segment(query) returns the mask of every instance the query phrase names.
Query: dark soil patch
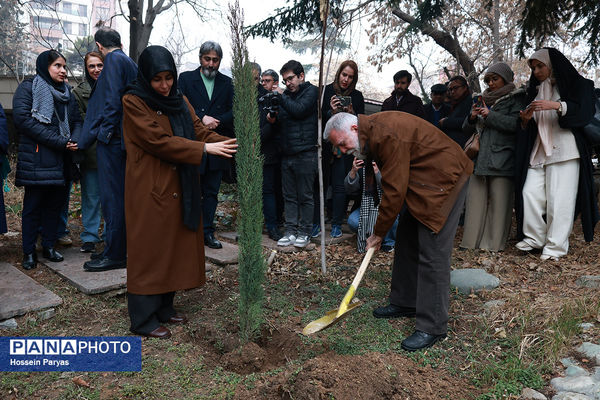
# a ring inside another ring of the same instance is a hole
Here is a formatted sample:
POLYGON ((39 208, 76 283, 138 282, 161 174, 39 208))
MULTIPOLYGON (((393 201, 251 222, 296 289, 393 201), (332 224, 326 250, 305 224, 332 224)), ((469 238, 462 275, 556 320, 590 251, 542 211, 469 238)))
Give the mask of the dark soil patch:
POLYGON ((339 355, 333 352, 329 352, 307 361, 302 366, 290 365, 282 372, 271 379, 258 382, 254 388, 239 387, 234 398, 239 399, 259 398, 264 399, 396 399, 455 399, 464 398, 465 393, 475 396, 480 392, 467 382, 452 376, 445 370, 419 366, 413 361, 400 354, 390 353, 383 354, 373 353, 357 356, 339 355))
POLYGON ((205 354, 205 360, 211 360, 211 364, 222 366, 225 370, 244 375, 266 371, 283 366, 287 363, 298 358, 299 350, 303 345, 300 337, 297 332, 291 330, 286 327, 281 327, 274 330, 264 329, 260 338, 241 346, 237 327, 233 325, 221 330, 209 323, 202 323, 197 330, 190 331, 190 339, 197 345, 203 347, 205 354))

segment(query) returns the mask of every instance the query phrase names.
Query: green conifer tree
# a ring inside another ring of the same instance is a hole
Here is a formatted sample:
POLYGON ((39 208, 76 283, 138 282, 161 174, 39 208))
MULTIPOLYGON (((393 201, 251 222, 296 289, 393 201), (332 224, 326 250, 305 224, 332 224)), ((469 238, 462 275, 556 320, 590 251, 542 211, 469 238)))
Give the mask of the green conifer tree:
POLYGON ((230 23, 232 36, 233 62, 234 100, 233 104, 234 126, 239 147, 236 155, 237 189, 240 211, 238 222, 239 268, 239 286, 240 294, 238 308, 240 323, 240 337, 243 342, 251 340, 259 335, 263 319, 263 286, 265 271, 265 263, 261 246, 263 220, 262 207, 262 176, 263 158, 261 152, 259 120, 257 100, 257 89, 252 76, 252 67, 248 60, 248 53, 246 45, 246 37, 243 31, 243 14, 237 1, 229 5, 230 14, 228 18, 230 23))

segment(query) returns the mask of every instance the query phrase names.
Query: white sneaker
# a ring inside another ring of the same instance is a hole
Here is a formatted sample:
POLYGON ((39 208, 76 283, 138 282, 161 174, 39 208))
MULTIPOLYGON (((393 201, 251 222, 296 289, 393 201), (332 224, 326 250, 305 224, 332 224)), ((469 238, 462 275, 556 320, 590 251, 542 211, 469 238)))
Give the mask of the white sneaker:
POLYGON ((288 235, 286 235, 277 241, 277 245, 280 246, 289 246, 295 244, 296 240, 296 236, 292 234, 288 235))
POLYGON ((528 252, 533 250, 534 248, 526 242, 524 241, 520 241, 514 246, 518 249, 522 251, 528 252))
POLYGON ((544 261, 549 260, 554 261, 558 261, 559 259, 559 257, 553 256, 546 254, 542 254, 540 257, 541 260, 544 261))
POLYGON ((309 236, 305 235, 301 235, 297 237, 294 244, 295 247, 302 248, 306 247, 310 241, 309 236))

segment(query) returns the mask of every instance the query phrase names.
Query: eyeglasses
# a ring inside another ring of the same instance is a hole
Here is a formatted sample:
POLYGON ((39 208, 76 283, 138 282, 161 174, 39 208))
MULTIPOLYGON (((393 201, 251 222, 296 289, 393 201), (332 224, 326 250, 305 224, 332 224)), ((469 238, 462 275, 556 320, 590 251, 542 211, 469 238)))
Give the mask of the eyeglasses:
POLYGON ((272 79, 264 79, 263 77, 262 82, 265 83, 270 83, 275 81, 272 79))
POLYGON ((292 81, 297 75, 293 74, 295 75, 291 75, 285 78, 283 78, 283 80, 284 84, 291 83, 292 81))
POLYGON ((458 86, 448 87, 447 91, 450 92, 452 92, 461 87, 465 87, 467 85, 456 85, 458 86))

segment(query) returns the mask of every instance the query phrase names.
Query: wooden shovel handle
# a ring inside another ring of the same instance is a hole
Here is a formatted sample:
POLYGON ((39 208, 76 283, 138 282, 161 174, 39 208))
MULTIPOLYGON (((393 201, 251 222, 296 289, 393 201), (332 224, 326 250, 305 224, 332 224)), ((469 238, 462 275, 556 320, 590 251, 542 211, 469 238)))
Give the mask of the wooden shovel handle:
POLYGON ((351 285, 355 287, 353 288, 357 288, 361 281, 368 265, 374 253, 375 249, 373 247, 369 248, 354 279, 351 285))

